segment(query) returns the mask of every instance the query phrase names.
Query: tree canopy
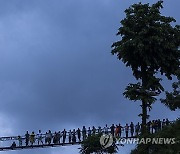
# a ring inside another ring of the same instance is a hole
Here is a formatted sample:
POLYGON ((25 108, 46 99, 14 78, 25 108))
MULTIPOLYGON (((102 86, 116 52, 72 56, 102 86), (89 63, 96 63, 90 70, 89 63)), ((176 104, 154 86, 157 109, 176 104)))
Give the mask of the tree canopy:
POLYGON ((180 26, 178 25, 173 27, 170 22, 176 22, 175 18, 162 16, 159 9, 163 8, 162 3, 164 2, 160 1, 151 6, 148 4, 143 4, 141 3, 132 5, 132 6, 125 10, 126 18, 121 21, 121 26, 118 31, 117 35, 121 35, 122 39, 116 42, 111 46, 113 47, 112 54, 116 54, 119 60, 122 60, 126 65, 131 67, 134 75, 138 79, 142 79, 143 73, 141 69, 142 66, 145 66, 146 72, 151 76, 158 71, 166 75, 170 80, 172 76, 179 67, 179 62, 180 54, 178 48, 180 44, 180 26))

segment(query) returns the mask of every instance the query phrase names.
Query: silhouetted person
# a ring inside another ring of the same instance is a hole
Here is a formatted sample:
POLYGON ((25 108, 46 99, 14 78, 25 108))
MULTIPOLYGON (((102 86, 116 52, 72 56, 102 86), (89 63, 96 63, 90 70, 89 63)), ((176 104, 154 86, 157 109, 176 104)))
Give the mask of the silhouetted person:
POLYGON ((63 137, 63 145, 65 143, 66 139, 66 130, 64 129, 62 133, 63 137))
POLYGON ((114 137, 114 135, 115 127, 113 123, 112 126, 110 128, 112 136, 114 137))
POLYGON ((22 137, 20 136, 18 136, 19 146, 22 146, 22 137))
POLYGON ((35 133, 33 131, 30 136, 30 141, 31 145, 33 145, 35 141, 35 133))
POLYGON ((48 142, 48 133, 46 131, 45 138, 45 144, 49 143, 48 142))
POLYGON ((39 146, 40 142, 43 146, 43 142, 42 138, 43 140, 42 134, 40 129, 37 135, 38 143, 39 146))
POLYGON ((57 143, 60 144, 61 133, 60 130, 57 134, 57 143))
POLYGON ((76 143, 76 132, 74 128, 72 135, 72 142, 73 144, 76 143))
POLYGON ((104 130, 105 134, 108 134, 108 127, 106 123, 106 127, 105 125, 104 130))
POLYGON ((135 127, 136 136, 140 135, 139 134, 140 128, 140 126, 139 121, 135 127))
POLYGON ((155 134, 158 130, 158 120, 155 120, 155 134))
POLYGON ((68 136, 69 140, 69 143, 73 142, 72 141, 72 133, 70 129, 68 136))
POLYGON ((89 126, 88 132, 88 136, 91 136, 91 130, 89 126))
POLYGON ((119 137, 121 137, 122 130, 123 126, 122 128, 121 124, 119 124, 119 137))
POLYGON ((93 125, 92 130, 92 134, 95 135, 96 131, 96 129, 93 125))
POLYGON ((159 118, 158 121, 158 131, 161 130, 161 122, 159 118))
POLYGON ((128 138, 128 135, 129 127, 127 123, 125 127, 126 138, 128 138))
POLYGON ((57 132, 54 133, 53 142, 55 144, 57 144, 58 140, 57 139, 58 134, 57 136, 57 132))
POLYGON ((100 126, 98 128, 98 134, 101 134, 102 132, 102 130, 100 126))
POLYGON ((164 120, 163 118, 162 125, 162 127, 163 129, 166 124, 165 118, 164 120))
POLYGON ((47 134, 47 140, 48 144, 51 144, 52 138, 52 134, 50 130, 49 130, 47 134))
POLYGON ((152 120, 152 135, 156 130, 156 125, 155 120, 152 120))
POLYGON ((118 137, 119 137, 119 127, 120 126, 116 125, 115 130, 115 136, 118 137))
POLYGON ((78 127, 77 132, 77 134, 79 142, 81 141, 81 131, 78 127))
POLYGON ((168 126, 170 122, 167 117, 166 119, 166 126, 168 126))
POLYGON ((27 147, 29 143, 29 136, 30 136, 28 132, 28 130, 25 135, 25 142, 27 147))
POLYGON ((11 146, 11 148, 16 148, 16 143, 14 141, 11 146))
POLYGON ((147 124, 147 129, 149 134, 150 133, 151 125, 152 124, 150 120, 147 124))
POLYGON ((130 125, 131 137, 133 137, 134 133, 134 125, 132 121, 130 125))
POLYGON ((86 132, 87 134, 85 126, 83 126, 82 131, 83 140, 87 139, 86 138, 86 132))

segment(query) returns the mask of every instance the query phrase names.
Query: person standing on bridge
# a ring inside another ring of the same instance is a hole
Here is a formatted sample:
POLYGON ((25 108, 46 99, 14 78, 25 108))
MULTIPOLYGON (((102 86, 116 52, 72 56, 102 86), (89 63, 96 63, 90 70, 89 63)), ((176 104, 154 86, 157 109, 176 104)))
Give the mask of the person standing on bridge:
POLYGON ((122 129, 123 128, 119 122, 119 137, 121 137, 122 129))
POLYGON ((162 120, 158 119, 158 131, 162 130, 161 129, 161 121, 162 120))
POLYGON ((66 133, 67 133, 65 129, 64 129, 62 133, 63 135, 63 145, 65 143, 66 139, 66 133))
POLYGON ((77 132, 77 134, 79 142, 81 142, 81 131, 78 127, 77 132))
POLYGON ((14 148, 16 148, 16 143, 14 141, 11 146, 12 150, 14 148))
POLYGON ((37 135, 38 143, 39 146, 40 142, 43 146, 42 135, 41 131, 40 129, 37 135))
POLYGON ((156 125, 155 120, 152 120, 152 135, 156 130, 156 125))
POLYGON ((115 137, 119 137, 119 131, 120 129, 118 125, 116 125, 115 132, 115 137))
POLYGON ((25 142, 27 147, 29 143, 29 136, 30 136, 28 132, 28 130, 25 135, 25 142))
POLYGON ((147 121, 147 128, 149 134, 151 129, 151 124, 152 124, 150 120, 148 123, 147 121))
POLYGON ((139 121, 135 127, 136 136, 140 135, 139 134, 140 128, 140 126, 139 121))
POLYGON ((107 134, 108 134, 108 127, 106 123, 106 126, 104 128, 104 133, 107 134))
POLYGON ((71 130, 69 130, 69 134, 68 135, 69 139, 69 143, 73 142, 72 141, 72 134, 71 130))
POLYGON ((95 135, 96 131, 96 129, 93 125, 92 130, 92 134, 95 135))
POLYGON ((168 118, 166 118, 166 125, 167 127, 170 123, 170 122, 168 118))
POLYGON ((100 126, 98 128, 98 134, 102 134, 102 130, 100 126))
POLYGON ((33 145, 35 141, 35 133, 33 131, 30 136, 30 141, 31 145, 33 145))
POLYGON ((49 143, 48 142, 48 133, 46 131, 45 138, 45 144, 49 143))
POLYGON ((18 136, 19 146, 22 146, 22 137, 20 136, 18 136))
POLYGON ((50 130, 49 130, 47 134, 47 140, 48 144, 51 144, 52 138, 52 134, 50 130))
POLYGON ((55 132, 53 138, 53 143, 56 144, 57 144, 58 140, 57 141, 58 134, 59 133, 55 132))
POLYGON ((126 124, 125 129, 126 138, 128 138, 128 134, 129 128, 128 124, 126 124))
POLYGON ((158 130, 158 120, 155 120, 155 134, 158 130))
POLYGON ((89 126, 88 133, 88 137, 91 136, 91 128, 89 126))
POLYGON ((87 132, 85 126, 83 126, 82 130, 83 142, 86 138, 86 134, 87 132))
POLYGON ((72 144, 75 144, 76 142, 76 133, 75 129, 73 129, 72 138, 72 144))
POLYGON ((114 135, 115 127, 113 123, 112 126, 110 128, 112 136, 114 137, 114 135))
POLYGON ((132 121, 130 125, 131 137, 133 137, 134 133, 134 125, 132 121))
POLYGON ((166 124, 165 118, 164 120, 163 118, 162 124, 162 128, 164 128, 166 124))
POLYGON ((57 134, 57 143, 60 144, 61 134, 60 130, 57 134))

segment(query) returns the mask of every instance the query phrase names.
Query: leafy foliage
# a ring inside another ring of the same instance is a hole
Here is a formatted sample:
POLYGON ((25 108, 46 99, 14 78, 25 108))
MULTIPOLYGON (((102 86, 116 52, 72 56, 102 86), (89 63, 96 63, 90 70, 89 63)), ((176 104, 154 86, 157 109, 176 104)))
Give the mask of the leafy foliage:
POLYGON ((80 153, 83 154, 88 154, 95 153, 99 154, 108 153, 117 153, 118 148, 117 145, 113 144, 113 145, 107 148, 106 149, 101 146, 100 141, 101 134, 94 134, 88 137, 87 138, 86 140, 82 141, 81 147, 80 149, 80 153))
POLYGON ((179 74, 177 74, 179 80, 178 82, 174 82, 172 85, 173 88, 173 92, 167 92, 166 90, 166 99, 161 99, 162 104, 163 103, 172 110, 175 111, 176 109, 180 109, 180 71, 179 74))
POLYGON ((130 99, 131 100, 137 101, 138 100, 145 100, 147 102, 147 106, 149 109, 150 111, 151 107, 151 104, 157 100, 155 99, 157 98, 153 97, 159 95, 159 93, 157 90, 156 92, 144 89, 141 85, 139 81, 137 84, 129 84, 126 88, 124 93, 123 94, 125 97, 130 99))
POLYGON ((174 154, 179 152, 180 150, 179 144, 180 140, 180 119, 177 119, 175 122, 170 125, 165 127, 160 131, 154 134, 153 134, 145 137, 154 138, 175 138, 176 144, 144 144, 139 144, 135 149, 131 151, 131 154, 143 154, 148 150, 150 154, 174 154))
POLYGON ((151 6, 148 4, 135 4, 125 10, 126 18, 121 21, 122 27, 120 27, 117 35, 122 35, 122 40, 116 42, 111 46, 113 47, 112 54, 116 54, 119 60, 122 60, 126 65, 131 67, 134 75, 138 79, 142 79, 143 73, 141 69, 143 65, 146 67, 146 73, 150 76, 154 75, 159 69, 162 74, 165 74, 170 80, 172 75, 179 67, 179 60, 180 54, 178 48, 180 44, 180 26, 172 27, 170 23, 176 21, 175 18, 162 16, 160 12, 160 8, 163 8, 161 0, 151 6))

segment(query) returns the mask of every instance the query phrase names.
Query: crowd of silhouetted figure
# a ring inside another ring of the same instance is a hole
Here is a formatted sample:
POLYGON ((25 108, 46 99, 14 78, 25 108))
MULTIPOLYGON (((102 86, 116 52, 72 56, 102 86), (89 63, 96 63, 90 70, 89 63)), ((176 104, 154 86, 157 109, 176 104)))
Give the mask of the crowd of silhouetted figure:
MULTIPOLYGON (((110 134, 114 137, 121 138, 127 138, 136 137, 140 134, 141 130, 141 124, 138 122, 135 126, 133 122, 129 123, 131 124, 126 124, 125 126, 121 126, 121 124, 116 125, 112 124, 109 128, 107 124, 102 128, 99 126, 98 128, 92 127, 93 128, 89 127, 87 129, 84 125, 82 129, 78 128, 76 131, 75 129, 67 131, 67 130, 60 131, 52 133, 50 130, 44 134, 43 135, 40 129, 36 135, 35 132, 30 133, 27 131, 25 135, 26 136, 18 136, 17 139, 19 143, 18 145, 19 147, 23 146, 23 142, 25 142, 24 146, 43 145, 60 144, 64 145, 63 144, 67 143, 72 144, 78 143, 84 140, 88 137, 94 134, 110 134)), ((167 119, 163 119, 162 121, 160 119, 156 120, 148 121, 146 127, 148 132, 151 133, 155 133, 160 130, 164 127, 168 125, 169 125, 170 121, 167 119)), ((16 142, 12 142, 11 148, 13 148, 17 147, 16 142)))

